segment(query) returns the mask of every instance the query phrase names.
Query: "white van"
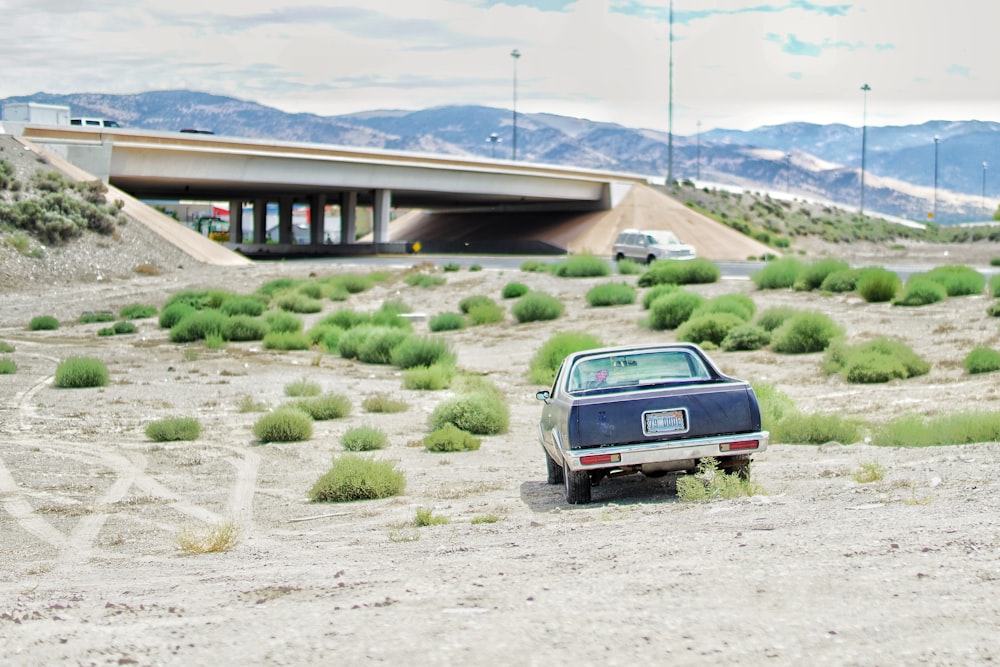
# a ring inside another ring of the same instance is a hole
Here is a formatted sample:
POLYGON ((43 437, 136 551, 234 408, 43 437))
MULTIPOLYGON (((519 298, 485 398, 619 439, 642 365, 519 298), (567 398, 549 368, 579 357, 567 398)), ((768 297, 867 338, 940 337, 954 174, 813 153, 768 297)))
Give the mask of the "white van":
POLYGON ((90 118, 76 117, 70 119, 70 124, 77 126, 116 128, 121 128, 120 124, 113 120, 97 118, 90 118))
POLYGON ((646 230, 626 229, 618 237, 613 248, 613 255, 616 262, 626 258, 646 263, 650 263, 657 259, 689 260, 696 257, 695 249, 691 245, 681 242, 673 232, 665 230, 646 230))

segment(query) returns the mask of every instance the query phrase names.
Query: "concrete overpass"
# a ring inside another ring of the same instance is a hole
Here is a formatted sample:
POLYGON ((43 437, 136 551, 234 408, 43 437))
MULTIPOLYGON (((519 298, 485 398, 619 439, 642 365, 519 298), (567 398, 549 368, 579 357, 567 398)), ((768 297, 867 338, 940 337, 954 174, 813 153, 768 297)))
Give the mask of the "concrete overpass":
POLYGON ((13 129, 5 122, 6 130, 25 138, 136 198, 148 200, 230 201, 231 246, 246 254, 326 254, 400 251, 389 239, 390 209, 415 209, 459 213, 579 215, 612 209, 634 185, 648 182, 643 176, 537 164, 217 136, 116 128, 28 125, 13 129), (307 203, 310 211, 310 244, 295 244, 292 234, 292 210, 295 203, 307 203), (370 244, 356 242, 356 207, 371 206, 373 224, 370 244), (266 243, 266 205, 278 204, 279 237, 277 246, 266 243), (339 205, 340 215, 337 243, 328 243, 326 205, 339 205), (243 239, 242 211, 247 202, 252 205, 253 219, 251 238, 243 239))

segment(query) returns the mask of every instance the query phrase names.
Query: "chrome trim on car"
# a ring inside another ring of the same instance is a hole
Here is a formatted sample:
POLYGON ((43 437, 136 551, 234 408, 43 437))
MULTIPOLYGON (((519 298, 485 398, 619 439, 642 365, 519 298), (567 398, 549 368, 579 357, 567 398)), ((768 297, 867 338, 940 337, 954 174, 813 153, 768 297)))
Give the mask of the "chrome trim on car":
POLYGON ((767 430, 750 433, 670 441, 659 441, 607 447, 595 447, 569 451, 562 449, 563 462, 571 470, 592 470, 615 468, 684 459, 694 459, 710 457, 724 458, 731 456, 744 456, 764 451, 768 447, 770 434, 767 430), (620 454, 621 462, 586 465, 580 462, 582 457, 597 454, 620 454), (749 450, 739 450, 729 453, 720 452, 721 444, 758 439, 759 444, 757 448, 749 450))

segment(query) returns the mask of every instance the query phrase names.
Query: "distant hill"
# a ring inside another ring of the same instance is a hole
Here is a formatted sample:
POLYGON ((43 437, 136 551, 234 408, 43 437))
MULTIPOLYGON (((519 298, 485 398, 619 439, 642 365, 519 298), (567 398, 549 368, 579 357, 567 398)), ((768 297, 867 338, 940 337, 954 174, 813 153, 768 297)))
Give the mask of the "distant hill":
MULTIPOLYGON (((192 127, 232 136, 333 144, 500 159, 511 159, 512 111, 480 106, 447 106, 415 111, 377 110, 332 117, 303 113, 290 114, 252 102, 200 92, 177 90, 125 95, 81 94, 57 95, 42 93, 4 99, 0 103, 27 101, 70 105, 74 115, 108 117, 130 127, 169 131, 192 127), (487 140, 495 132, 499 142, 487 140)), ((868 128, 865 167, 865 210, 924 221, 934 205, 935 136, 939 138, 937 149, 937 223, 952 223, 988 219, 996 209, 1000 187, 990 186, 990 170, 981 164, 1000 152, 1000 123, 934 121, 915 126, 868 128)), ((837 202, 848 208, 860 206, 861 127, 791 123, 748 131, 712 130, 697 136, 674 136, 673 178, 730 184, 753 190, 789 191, 795 196, 837 202)), ((666 177, 669 162, 668 133, 548 114, 518 114, 518 159, 666 177)))

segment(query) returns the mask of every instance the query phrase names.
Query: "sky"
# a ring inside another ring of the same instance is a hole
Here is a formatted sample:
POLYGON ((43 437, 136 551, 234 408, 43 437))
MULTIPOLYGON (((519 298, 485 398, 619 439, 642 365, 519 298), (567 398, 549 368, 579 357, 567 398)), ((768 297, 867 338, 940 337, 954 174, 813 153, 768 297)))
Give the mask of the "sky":
POLYGON ((788 122, 841 123, 855 127, 917 124, 932 120, 1000 120, 1000 68, 996 64, 997 36, 989 5, 978 0, 847 0, 673 0, 673 22, 667 0, 293 0, 287 3, 261 0, 0 0, 6 38, 0 42, 0 98, 39 92, 130 94, 155 90, 186 89, 235 97, 294 112, 334 115, 377 109, 413 109, 470 104, 512 109, 516 92, 518 113, 552 113, 688 135, 717 128, 746 130, 788 122))

